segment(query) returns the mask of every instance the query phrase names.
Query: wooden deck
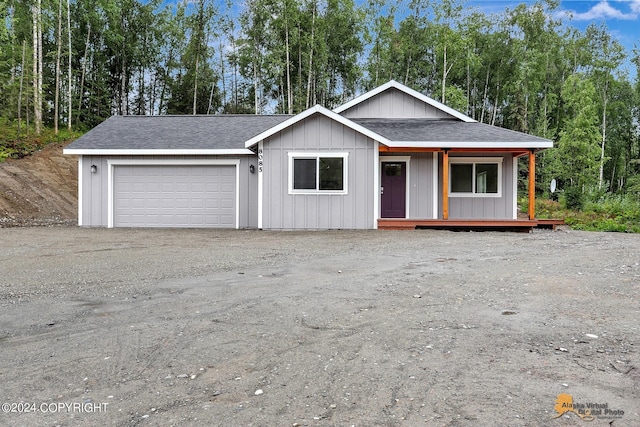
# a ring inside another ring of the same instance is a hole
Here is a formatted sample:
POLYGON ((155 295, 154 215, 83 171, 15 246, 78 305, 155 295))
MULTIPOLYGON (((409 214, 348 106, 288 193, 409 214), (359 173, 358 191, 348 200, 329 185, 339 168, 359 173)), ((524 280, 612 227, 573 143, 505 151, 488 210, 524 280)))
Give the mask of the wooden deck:
POLYGON ((538 219, 530 220, 526 219, 510 220, 478 220, 472 219, 468 220, 414 219, 378 219, 378 229, 393 230, 426 229, 463 230, 486 231, 513 231, 528 232, 535 228, 543 228, 555 230, 556 226, 564 224, 564 220, 546 219, 538 219))

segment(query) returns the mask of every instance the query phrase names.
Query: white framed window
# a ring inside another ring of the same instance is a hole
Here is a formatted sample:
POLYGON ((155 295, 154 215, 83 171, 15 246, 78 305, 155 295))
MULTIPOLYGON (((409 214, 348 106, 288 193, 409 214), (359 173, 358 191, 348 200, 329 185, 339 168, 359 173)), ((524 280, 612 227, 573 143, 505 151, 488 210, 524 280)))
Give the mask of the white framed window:
POLYGON ((503 158, 476 157, 472 158, 454 157, 449 157, 449 193, 450 197, 501 197, 502 193, 502 166, 503 158))
POLYGON ((322 153, 300 152, 292 152, 288 154, 289 158, 289 194, 347 194, 347 183, 348 153, 322 153))

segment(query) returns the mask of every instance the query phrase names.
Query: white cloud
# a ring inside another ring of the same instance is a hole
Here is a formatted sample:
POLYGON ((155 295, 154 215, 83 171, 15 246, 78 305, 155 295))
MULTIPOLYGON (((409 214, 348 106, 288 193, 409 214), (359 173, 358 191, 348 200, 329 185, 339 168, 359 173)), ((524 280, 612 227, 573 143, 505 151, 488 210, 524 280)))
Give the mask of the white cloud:
POLYGON ((605 19, 610 18, 610 19, 633 20, 637 19, 640 12, 640 0, 631 0, 630 5, 632 13, 625 13, 611 6, 607 0, 602 0, 586 12, 580 13, 573 11, 567 11, 563 14, 572 16, 575 21, 587 21, 597 19, 605 19))

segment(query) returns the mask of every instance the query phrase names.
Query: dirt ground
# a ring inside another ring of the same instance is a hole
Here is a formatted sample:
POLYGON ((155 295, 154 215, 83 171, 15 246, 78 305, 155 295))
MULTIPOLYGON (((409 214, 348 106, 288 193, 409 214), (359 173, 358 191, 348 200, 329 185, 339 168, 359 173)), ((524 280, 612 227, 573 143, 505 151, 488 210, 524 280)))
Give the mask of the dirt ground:
POLYGON ((0 228, 0 426, 145 426, 640 426, 640 238, 636 235, 541 230, 528 234, 491 232, 478 233, 435 231, 300 232, 94 229, 63 226, 0 228))
POLYGON ((60 143, 51 144, 30 156, 20 159, 8 159, 0 163, 0 228, 12 226, 64 224, 74 224, 77 219, 77 157, 62 154, 64 144, 60 143))

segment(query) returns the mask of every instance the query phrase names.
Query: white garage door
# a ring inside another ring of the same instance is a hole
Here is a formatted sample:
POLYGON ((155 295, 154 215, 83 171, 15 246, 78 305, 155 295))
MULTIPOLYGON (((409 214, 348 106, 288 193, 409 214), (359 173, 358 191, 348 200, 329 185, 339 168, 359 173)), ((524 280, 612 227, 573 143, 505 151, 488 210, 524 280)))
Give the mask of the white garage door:
POLYGON ((169 165, 116 165, 113 174, 113 224, 117 227, 151 227, 236 228, 236 170, 234 165, 169 165))

